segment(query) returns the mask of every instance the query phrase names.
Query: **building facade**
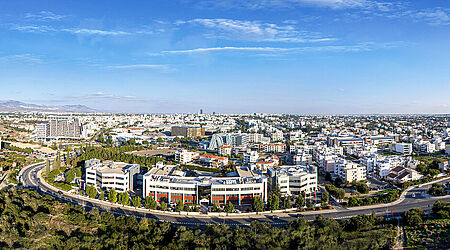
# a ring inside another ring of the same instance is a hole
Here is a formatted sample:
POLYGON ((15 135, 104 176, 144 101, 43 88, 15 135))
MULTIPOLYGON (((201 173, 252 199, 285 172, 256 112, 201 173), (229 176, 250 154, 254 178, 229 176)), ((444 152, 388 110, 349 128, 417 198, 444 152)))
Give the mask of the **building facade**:
POLYGON ((93 187, 109 190, 114 189, 118 192, 133 191, 135 190, 137 176, 140 171, 140 164, 129 164, 121 162, 106 161, 102 162, 97 159, 92 159, 85 162, 85 184, 95 186, 93 187))

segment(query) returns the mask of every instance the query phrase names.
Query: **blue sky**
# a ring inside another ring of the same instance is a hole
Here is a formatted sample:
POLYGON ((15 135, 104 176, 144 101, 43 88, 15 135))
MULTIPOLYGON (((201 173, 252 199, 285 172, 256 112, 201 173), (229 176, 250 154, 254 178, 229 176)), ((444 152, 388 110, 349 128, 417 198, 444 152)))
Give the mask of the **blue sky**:
POLYGON ((183 112, 188 113, 197 112, 201 107, 205 112, 236 113, 258 112, 312 114, 381 113, 450 113, 450 0, 379 1, 375 0, 244 0, 116 1, 12 1, 2 0, 0 4, 0 99, 52 105, 82 104, 105 111, 150 113, 183 112))

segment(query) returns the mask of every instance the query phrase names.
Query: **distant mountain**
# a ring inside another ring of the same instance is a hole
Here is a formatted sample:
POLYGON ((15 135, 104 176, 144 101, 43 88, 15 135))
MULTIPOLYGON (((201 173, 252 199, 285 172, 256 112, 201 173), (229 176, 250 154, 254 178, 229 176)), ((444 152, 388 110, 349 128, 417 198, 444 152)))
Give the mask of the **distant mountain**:
POLYGON ((84 113, 88 113, 99 112, 96 110, 91 108, 84 105, 71 105, 53 106, 41 105, 25 103, 18 101, 13 100, 1 101, 0 99, 0 112, 63 112, 84 113))

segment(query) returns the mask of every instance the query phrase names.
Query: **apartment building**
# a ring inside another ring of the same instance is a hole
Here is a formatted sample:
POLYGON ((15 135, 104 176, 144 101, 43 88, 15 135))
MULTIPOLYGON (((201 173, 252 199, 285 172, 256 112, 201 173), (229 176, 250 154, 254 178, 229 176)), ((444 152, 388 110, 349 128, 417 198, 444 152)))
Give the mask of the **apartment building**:
POLYGON ((194 158, 200 157, 198 152, 191 152, 187 150, 179 150, 174 154, 175 156, 175 161, 179 162, 182 164, 186 164, 192 162, 194 158))
POLYGON ((95 187, 108 190, 115 189, 117 192, 134 191, 136 184, 137 175, 139 174, 140 170, 140 164, 129 164, 121 162, 106 161, 102 162, 98 159, 92 159, 85 162, 85 185, 91 185, 95 187))
POLYGON ((392 148, 396 152, 402 154, 408 154, 406 155, 412 154, 412 144, 410 143, 394 143, 396 144, 391 144, 393 145, 392 148))
POLYGON ((185 172, 177 170, 177 166, 165 166, 160 162, 143 176, 143 197, 152 196, 159 202, 176 202, 180 200, 186 204, 223 205, 229 202, 235 205, 250 205, 255 197, 261 197, 263 201, 267 201, 267 177, 261 174, 258 170, 247 167, 237 167, 235 177, 215 177, 207 176, 187 177, 185 172))
POLYGON ((334 173, 343 180, 348 182, 366 180, 366 167, 346 160, 344 159, 340 159, 342 160, 337 161, 335 165, 335 169, 334 173))
POLYGON ((231 156, 233 147, 231 145, 225 144, 221 146, 219 146, 219 151, 217 152, 221 155, 227 156, 231 156))
POLYGON ((171 129, 171 135, 174 136, 182 136, 186 138, 188 137, 193 138, 205 136, 205 128, 200 127, 180 126, 173 126, 171 129))
POLYGON ((80 122, 78 118, 69 116, 48 116, 47 122, 43 123, 37 124, 35 128, 36 138, 41 140, 46 139, 80 139, 82 136, 82 127, 80 122))
POLYGON ((242 156, 244 156, 243 161, 244 164, 255 163, 258 161, 259 155, 257 151, 248 151, 242 156))
POLYGON ((309 195, 313 194, 317 189, 318 178, 317 171, 317 167, 312 165, 308 166, 280 166, 276 168, 268 168, 267 172, 269 180, 269 187, 272 191, 278 184, 280 187, 281 194, 286 195, 298 195, 302 193, 309 195))

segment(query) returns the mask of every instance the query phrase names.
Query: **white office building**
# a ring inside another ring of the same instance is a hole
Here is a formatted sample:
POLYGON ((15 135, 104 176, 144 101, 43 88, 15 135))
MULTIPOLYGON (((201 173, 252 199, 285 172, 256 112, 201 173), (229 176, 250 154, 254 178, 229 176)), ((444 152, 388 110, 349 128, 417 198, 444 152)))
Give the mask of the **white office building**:
POLYGON ((194 158, 199 157, 199 153, 197 152, 192 152, 185 150, 177 150, 179 151, 175 152, 175 161, 179 162, 182 164, 186 164, 192 162, 194 158))
POLYGON ((237 167, 235 177, 220 177, 204 176, 188 177, 184 171, 178 170, 177 166, 166 166, 161 162, 157 162, 159 163, 143 176, 143 197, 151 196, 159 202, 164 201, 164 202, 173 203, 180 200, 187 204, 199 204, 210 205, 212 204, 223 205, 229 202, 235 205, 250 205, 255 197, 261 197, 263 201, 267 201, 267 177, 261 174, 258 170, 247 167, 237 167))
POLYGON ((131 164, 120 162, 106 161, 102 162, 97 159, 92 159, 85 162, 85 185, 91 185, 98 188, 109 190, 114 189, 118 192, 133 191, 136 183, 136 178, 140 171, 140 164, 131 164))
POLYGON ((335 165, 335 174, 341 178, 342 180, 350 182, 355 181, 367 180, 366 179, 367 175, 366 168, 365 166, 345 160, 346 159, 342 159, 338 161, 337 161, 335 165))
POLYGON ((317 166, 282 166, 275 168, 269 168, 267 171, 269 179, 269 187, 273 190, 278 184, 280 187, 281 194, 286 195, 298 195, 302 193, 309 195, 313 194, 317 189, 317 166))

